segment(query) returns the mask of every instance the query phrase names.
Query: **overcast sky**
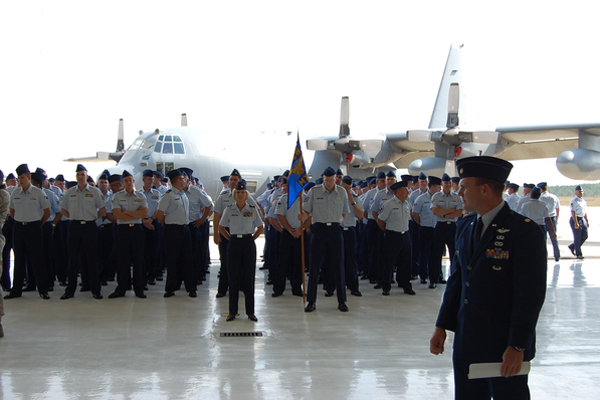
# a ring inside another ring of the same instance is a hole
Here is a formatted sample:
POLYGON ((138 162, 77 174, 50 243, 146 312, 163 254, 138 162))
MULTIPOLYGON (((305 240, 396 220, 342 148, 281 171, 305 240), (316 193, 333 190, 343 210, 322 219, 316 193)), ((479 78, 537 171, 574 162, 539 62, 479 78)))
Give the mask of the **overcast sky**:
MULTIPOLYGON (((189 125, 222 135, 242 135, 249 141, 258 132, 279 133, 299 129, 303 140, 314 135, 338 135, 341 96, 350 96, 350 127, 353 136, 427 128, 450 43, 465 43, 467 54, 464 64, 468 124, 482 126, 503 126, 587 122, 600 122, 598 57, 597 6, 592 2, 527 2, 439 1, 417 2, 383 1, 356 2, 352 1, 99 1, 50 1, 0 2, 0 122, 3 130, 0 168, 6 172, 23 163, 74 179, 75 165, 61 162, 64 158, 94 155, 97 150, 114 151, 119 117, 125 120, 126 147, 132 142, 139 131, 179 126, 181 113, 188 113, 189 125)), ((552 184, 574 184, 557 171, 553 160, 519 163, 510 179, 518 182, 547 180, 552 184)), ((93 174, 114 163, 86 164, 93 174)))

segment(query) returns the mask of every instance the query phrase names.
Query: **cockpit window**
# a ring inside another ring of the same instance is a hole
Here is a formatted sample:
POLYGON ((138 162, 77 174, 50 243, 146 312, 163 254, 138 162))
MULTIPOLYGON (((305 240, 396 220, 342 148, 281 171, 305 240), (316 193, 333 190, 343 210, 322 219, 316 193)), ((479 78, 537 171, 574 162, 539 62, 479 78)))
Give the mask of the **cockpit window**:
POLYGON ((155 153, 170 154, 185 154, 185 148, 182 140, 180 136, 174 135, 160 135, 156 144, 153 143, 155 153))

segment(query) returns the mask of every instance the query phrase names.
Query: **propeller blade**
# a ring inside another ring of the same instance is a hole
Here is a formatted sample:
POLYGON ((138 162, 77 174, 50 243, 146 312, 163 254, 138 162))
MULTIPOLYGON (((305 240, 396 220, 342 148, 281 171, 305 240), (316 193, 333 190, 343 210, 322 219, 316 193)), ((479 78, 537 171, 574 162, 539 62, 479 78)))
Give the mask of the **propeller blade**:
POLYGON ((328 150, 328 145, 329 141, 326 139, 310 139, 306 141, 306 146, 307 150, 317 151, 328 150))
POLYGON ((350 135, 349 122, 349 97, 345 96, 342 99, 341 105, 340 128, 339 137, 341 138, 346 137, 350 135))
POLYGON ((119 121, 118 132, 118 139, 116 149, 117 153, 124 150, 124 123, 122 117, 119 121))
POLYGON ((459 85, 458 83, 451 83, 449 90, 448 101, 448 115, 446 127, 450 129, 456 127, 459 123, 458 115, 459 109, 459 100, 460 96, 459 85))
POLYGON ((411 130, 407 131, 407 137, 408 141, 417 142, 428 142, 432 141, 432 135, 434 131, 426 130, 411 130))

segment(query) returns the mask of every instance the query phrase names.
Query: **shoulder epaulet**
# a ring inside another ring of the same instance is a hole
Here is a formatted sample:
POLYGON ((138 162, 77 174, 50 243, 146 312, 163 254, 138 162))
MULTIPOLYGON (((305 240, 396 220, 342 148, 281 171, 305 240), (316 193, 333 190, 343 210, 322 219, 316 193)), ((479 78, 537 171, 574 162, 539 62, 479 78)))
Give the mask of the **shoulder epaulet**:
POLYGON ((247 205, 251 208, 256 208, 254 205, 250 204, 247 205))
POLYGON ((169 193, 173 190, 170 189, 166 191, 165 194, 169 193))

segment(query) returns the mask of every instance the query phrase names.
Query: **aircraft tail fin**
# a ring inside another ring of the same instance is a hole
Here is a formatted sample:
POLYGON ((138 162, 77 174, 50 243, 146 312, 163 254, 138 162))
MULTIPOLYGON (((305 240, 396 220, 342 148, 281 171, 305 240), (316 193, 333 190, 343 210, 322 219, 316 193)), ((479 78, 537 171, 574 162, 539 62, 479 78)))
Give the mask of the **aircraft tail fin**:
POLYGON ((429 125, 429 129, 438 129, 446 127, 450 124, 455 126, 459 123, 464 125, 464 91, 462 87, 458 91, 458 86, 462 86, 462 62, 464 45, 457 46, 453 45, 450 48, 435 104, 429 125), (455 119, 451 122, 449 118, 452 113, 458 120, 455 119), (459 103, 463 105, 460 108, 456 109, 459 103), (449 104, 451 98, 453 104, 449 104))

